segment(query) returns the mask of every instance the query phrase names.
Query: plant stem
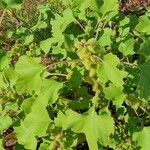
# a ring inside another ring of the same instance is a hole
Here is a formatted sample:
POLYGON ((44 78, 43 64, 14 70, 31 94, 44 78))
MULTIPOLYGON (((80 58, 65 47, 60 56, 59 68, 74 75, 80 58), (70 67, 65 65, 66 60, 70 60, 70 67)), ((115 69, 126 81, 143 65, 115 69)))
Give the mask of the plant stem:
POLYGON ((66 60, 53 63, 47 66, 46 66, 45 70, 46 69, 50 68, 56 65, 64 64, 69 63, 78 62, 82 61, 80 59, 77 59, 73 60, 66 60))
POLYGON ((137 64, 134 64, 133 62, 133 64, 129 62, 124 62, 122 61, 121 63, 126 65, 134 67, 134 66, 137 67, 137 64))
POLYGON ((135 108, 133 108, 133 110, 139 121, 142 127, 144 126, 142 121, 141 120, 141 119, 138 114, 135 108))
POLYGON ((67 77, 67 74, 57 73, 51 73, 48 75, 53 76, 60 76, 67 77))
POLYGON ((76 19, 77 24, 80 26, 83 31, 85 31, 85 30, 81 23, 76 19))
POLYGON ((96 26, 97 26, 95 38, 97 40, 99 33, 99 29, 101 25, 101 21, 99 20, 96 26))
POLYGON ((103 60, 99 57, 97 55, 93 55, 93 57, 94 57, 100 61, 101 62, 103 62, 103 60))
POLYGON ((49 150, 56 150, 61 144, 60 139, 61 139, 63 135, 63 131, 61 131, 61 133, 57 135, 51 144, 50 143, 49 150))
POLYGON ((6 10, 4 10, 1 16, 0 21, 0 25, 1 25, 5 14, 6 10))

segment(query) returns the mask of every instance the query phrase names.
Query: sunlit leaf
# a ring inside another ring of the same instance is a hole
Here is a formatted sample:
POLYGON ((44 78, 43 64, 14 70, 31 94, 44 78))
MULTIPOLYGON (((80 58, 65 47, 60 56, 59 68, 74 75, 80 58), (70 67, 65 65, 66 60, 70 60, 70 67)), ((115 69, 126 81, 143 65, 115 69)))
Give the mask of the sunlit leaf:
POLYGON ((115 132, 114 131, 114 127, 113 126, 114 122, 110 115, 108 114, 104 114, 98 115, 92 107, 89 111, 81 115, 71 110, 66 111, 66 114, 59 113, 59 114, 56 120, 55 121, 57 126, 61 126, 64 129, 72 129, 74 132, 79 133, 84 133, 86 137, 89 147, 92 150, 98 150, 98 146, 97 142, 99 142, 101 144, 106 146, 110 141, 109 137, 111 133, 115 132))

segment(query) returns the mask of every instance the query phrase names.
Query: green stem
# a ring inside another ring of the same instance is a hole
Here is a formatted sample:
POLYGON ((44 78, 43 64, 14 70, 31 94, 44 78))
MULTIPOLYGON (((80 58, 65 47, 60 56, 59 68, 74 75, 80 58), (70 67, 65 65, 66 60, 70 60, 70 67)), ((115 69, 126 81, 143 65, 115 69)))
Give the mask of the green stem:
POLYGON ((97 41, 98 36, 100 31, 104 29, 106 22, 103 22, 102 24, 101 20, 99 20, 96 26, 97 26, 95 38, 97 41))
POLYGON ((120 62, 125 65, 132 66, 133 67, 137 67, 137 64, 132 63, 128 62, 122 62, 124 61, 120 62))
POLYGON ((94 108, 96 107, 98 103, 99 97, 100 92, 98 90, 95 95, 92 99, 92 103, 94 108))
POLYGON ((96 26, 97 26, 96 32, 95 39, 97 39, 99 34, 100 29, 99 29, 101 25, 101 21, 99 20, 96 26))
POLYGON ((101 62, 103 62, 103 60, 99 57, 97 55, 93 55, 93 57, 94 57, 100 61, 101 62))
POLYGON ((68 60, 56 62, 51 64, 45 67, 47 68, 44 69, 48 69, 54 66, 65 64, 70 63, 76 62, 80 62, 82 60, 78 59, 74 59, 76 60, 68 60))
POLYGON ((81 23, 76 19, 76 23, 80 26, 83 31, 85 31, 85 30, 81 23))
POLYGON ((9 81, 7 79, 4 73, 2 71, 2 75, 6 83, 12 92, 16 92, 15 91, 12 86, 11 86, 9 81))
POLYGON ((67 74, 57 73, 49 73, 50 76, 60 76, 67 77, 67 74))
POLYGON ((49 150, 56 150, 59 146, 63 146, 62 145, 60 141, 61 137, 62 139, 63 133, 62 131, 61 133, 57 135, 50 145, 49 148, 49 150))

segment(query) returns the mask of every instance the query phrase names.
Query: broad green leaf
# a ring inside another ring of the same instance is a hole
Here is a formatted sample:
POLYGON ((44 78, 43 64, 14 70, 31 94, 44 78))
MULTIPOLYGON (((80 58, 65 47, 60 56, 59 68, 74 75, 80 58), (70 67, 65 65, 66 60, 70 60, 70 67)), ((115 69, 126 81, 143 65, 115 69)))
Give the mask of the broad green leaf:
POLYGON ((100 36, 99 41, 100 46, 110 46, 111 42, 111 40, 112 30, 109 28, 104 28, 103 32, 102 30, 102 35, 100 36))
POLYGON ((40 48, 47 54, 49 51, 53 43, 54 44, 58 42, 58 41, 53 38, 49 38, 40 42, 40 48))
POLYGON ((117 65, 119 65, 120 61, 118 57, 115 55, 111 53, 110 53, 108 54, 107 54, 104 56, 103 63, 99 68, 98 71, 98 75, 100 82, 102 82, 104 85, 107 81, 111 81, 116 87, 119 87, 123 85, 124 84, 123 80, 124 76, 125 76, 123 72, 117 68, 117 65))
POLYGON ((66 130, 67 129, 71 129, 76 133, 84 133, 86 137, 89 147, 90 150, 98 150, 98 146, 97 142, 105 146, 110 142, 109 135, 114 132, 114 125, 113 127, 114 122, 111 116, 107 114, 105 114, 97 115, 97 114, 93 108, 92 107, 89 111, 81 115, 71 110, 66 111, 66 114, 62 114, 60 111, 55 121, 56 125, 61 127, 66 130))
POLYGON ((10 84, 12 84, 9 86, 14 86, 15 85, 18 78, 18 75, 13 68, 10 67, 10 68, 5 69, 4 71, 4 75, 9 82, 10 80, 10 84))
POLYGON ((8 85, 5 80, 3 72, 0 72, 0 88, 7 88, 8 86, 8 85))
POLYGON ((102 14, 102 17, 106 17, 104 16, 109 17, 105 15, 108 15, 110 13, 115 12, 113 15, 113 16, 117 14, 118 12, 119 4, 118 0, 103 0, 103 4, 102 5, 99 9, 98 11, 102 14))
POLYGON ((27 149, 31 150, 35 150, 37 145, 37 141, 35 137, 35 136, 31 130, 26 127, 25 128, 22 124, 20 127, 16 127, 15 129, 15 133, 16 133, 18 139, 18 143, 22 145, 27 149))
POLYGON ((68 0, 70 1, 66 0, 62 0, 64 1, 64 4, 69 5, 67 4, 71 4, 73 8, 78 8, 79 10, 84 12, 85 8, 90 8, 95 11, 98 11, 99 6, 100 8, 101 2, 100 1, 94 0, 81 0, 83 1, 79 0, 68 0))
POLYGON ((10 59, 1 49, 0 51, 0 72, 1 70, 0 75, 0 87, 3 88, 7 88, 8 86, 6 82, 6 78, 4 72, 1 71, 3 71, 7 68, 8 68, 10 63, 10 59))
POLYGON ((4 54, 5 53, 0 53, 0 69, 1 71, 5 69, 6 68, 8 68, 10 63, 10 60, 9 56, 4 54))
POLYGON ((109 87, 104 87, 103 92, 104 90, 105 98, 109 99, 107 100, 111 100, 114 102, 112 103, 118 106, 121 106, 124 100, 125 100, 125 96, 123 92, 123 87, 117 87, 112 84, 109 84, 109 87))
POLYGON ((3 3, 5 7, 8 8, 20 9, 21 7, 21 3, 22 5, 23 0, 2 0, 2 5, 3 3))
POLYGON ((69 8, 67 9, 63 12, 63 16, 61 16, 57 14, 55 15, 55 19, 51 20, 52 29, 52 33, 53 37, 51 38, 49 38, 43 41, 41 41, 40 46, 41 49, 47 54, 49 51, 52 45, 52 44, 56 44, 58 41, 61 46, 62 41, 63 43, 64 37, 63 33, 64 31, 71 22, 75 21, 75 19, 74 19, 72 11, 69 8))
POLYGON ((127 17, 124 18, 124 19, 119 22, 119 27, 118 31, 120 35, 121 39, 122 38, 126 37, 129 33, 130 31, 130 27, 129 22, 130 24, 130 19, 127 17))
POLYGON ((12 123, 12 119, 7 115, 8 116, 0 116, 0 131, 4 131, 3 130, 8 128, 8 126, 9 128, 12 123))
POLYGON ((46 132, 51 121, 47 112, 46 108, 41 105, 41 103, 35 103, 32 107, 32 111, 27 115, 23 122, 21 122, 21 126, 15 128, 15 133, 16 133, 19 140, 18 139, 19 144, 25 145, 24 146, 25 148, 33 150, 36 149, 36 143, 37 145, 36 137, 39 136, 37 137, 45 136, 46 134, 46 132))
POLYGON ((140 49, 139 52, 145 56, 146 57, 150 57, 150 39, 148 38, 149 39, 145 38, 145 40, 140 49))
POLYGON ((149 150, 150 146, 150 141, 149 143, 150 137, 150 127, 144 127, 141 131, 137 132, 136 131, 133 135, 133 139, 135 142, 138 148, 139 146, 140 148, 140 150, 149 150))
POLYGON ((73 71, 72 72, 71 77, 68 82, 68 86, 67 84, 69 90, 69 88, 72 89, 70 88, 74 88, 78 89, 81 84, 82 80, 82 76, 79 70, 80 69, 75 68, 71 70, 73 71))
POLYGON ((61 58, 59 59, 65 59, 67 57, 67 53, 66 49, 64 49, 58 46, 53 46, 52 49, 52 53, 55 55, 60 55, 61 58))
POLYGON ((63 87, 63 83, 55 81, 56 80, 51 80, 45 79, 43 82, 41 90, 38 98, 38 102, 39 102, 43 103, 41 104, 45 106, 49 103, 52 104, 56 102, 58 98, 59 92, 59 90, 63 87))
POLYGON ((139 87, 141 97, 145 98, 146 99, 150 97, 150 83, 149 85, 150 81, 150 61, 148 62, 147 62, 141 65, 140 68, 140 79, 138 85, 139 86, 138 89, 139 87))
POLYGON ((123 27, 119 29, 120 37, 118 37, 122 39, 126 38, 130 31, 130 27, 127 27, 123 28, 123 27))
POLYGON ((43 142, 40 144, 39 150, 48 150, 50 145, 50 141, 45 139, 42 139, 43 142))
POLYGON ((135 53, 134 50, 134 46, 135 42, 134 38, 130 38, 120 43, 119 47, 119 51, 125 56, 132 55, 135 53))
POLYGON ((69 8, 67 9, 63 12, 63 16, 61 16, 57 14, 55 15, 55 19, 52 19, 51 21, 52 29, 52 33, 53 37, 51 38, 49 38, 43 41, 41 41, 40 46, 41 49, 47 54, 49 51, 52 45, 52 44, 56 44, 58 41, 61 46, 62 41, 63 43, 64 37, 63 33, 64 31, 71 22, 75 21, 75 19, 74 19, 72 11, 69 8))
POLYGON ((63 12, 63 16, 57 15, 59 14, 55 15, 55 19, 51 21, 52 29, 52 34, 55 40, 60 42, 60 41, 64 40, 64 38, 63 33, 65 29, 66 29, 69 24, 75 21, 72 10, 68 8, 69 9, 67 9, 63 12))
POLYGON ((47 27, 47 23, 44 21, 39 20, 36 25, 32 27, 33 32, 34 31, 38 29, 43 29, 47 27))
POLYGON ((26 34, 27 28, 20 26, 22 27, 17 28, 16 30, 16 34, 19 35, 23 34, 24 36, 26 34))
POLYGON ((52 17, 53 19, 53 14, 52 14, 50 9, 49 6, 50 5, 39 5, 38 8, 39 14, 41 15, 39 15, 37 23, 31 28, 33 31, 40 29, 43 29, 47 27, 47 21, 48 17, 51 18, 52 17))
POLYGON ((24 111, 25 115, 29 114, 31 112, 31 108, 35 100, 31 97, 32 98, 28 98, 23 101, 21 105, 21 109, 24 111))
POLYGON ((42 83, 41 72, 43 71, 44 67, 40 64, 34 60, 34 59, 27 56, 21 56, 15 67, 15 70, 18 74, 18 80, 16 82, 16 88, 19 93, 23 93, 27 92, 32 93, 33 91, 38 92, 41 88, 42 83))
POLYGON ((24 44, 27 45, 28 45, 33 42, 34 38, 34 36, 32 35, 28 35, 30 36, 26 36, 24 40, 24 44))
POLYGON ((38 105, 36 102, 36 104, 32 106, 32 110, 31 113, 28 114, 25 119, 22 123, 23 126, 27 128, 34 133, 35 137, 36 135, 40 137, 40 136, 44 136, 46 133, 46 131, 51 121, 47 112, 46 108, 41 105, 40 102, 38 105))
POLYGON ((145 15, 140 18, 140 22, 137 24, 136 29, 139 33, 140 32, 147 34, 150 34, 150 27, 149 29, 150 24, 150 20, 149 16, 145 15))
POLYGON ((3 139, 0 138, 0 150, 5 150, 3 147, 3 139))
POLYGON ((100 6, 101 6, 102 2, 95 0, 83 0, 81 6, 80 5, 80 10, 84 10, 86 8, 90 8, 95 11, 98 11, 100 6))
POLYGON ((124 27, 124 28, 129 26, 130 20, 130 18, 125 16, 124 15, 124 19, 123 20, 119 20, 119 25, 120 27, 124 27))

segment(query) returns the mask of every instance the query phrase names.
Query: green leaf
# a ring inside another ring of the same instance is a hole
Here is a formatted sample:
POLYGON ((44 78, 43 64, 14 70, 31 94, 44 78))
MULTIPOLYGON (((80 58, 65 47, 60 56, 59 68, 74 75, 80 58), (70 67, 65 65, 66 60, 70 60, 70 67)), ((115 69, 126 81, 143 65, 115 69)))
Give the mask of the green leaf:
POLYGON ((111 42, 111 40, 112 30, 109 28, 103 28, 105 29, 101 32, 103 32, 98 41, 99 41, 100 46, 110 46, 111 42))
POLYGON ((144 127, 141 131, 137 132, 136 131, 133 135, 133 139, 136 143, 136 145, 140 147, 140 150, 149 150, 150 146, 150 141, 149 143, 150 135, 150 127, 144 127))
POLYGON ((0 88, 7 88, 8 86, 8 85, 5 81, 4 75, 3 72, 0 72, 0 88))
POLYGON ((150 24, 150 20, 149 16, 145 15, 140 18, 140 22, 137 24, 136 29, 139 33, 140 32, 147 34, 150 34, 150 27, 149 29, 150 24))
POLYGON ((32 98, 28 98, 24 100, 21 105, 21 109, 24 111, 25 115, 29 114, 31 111, 31 107, 33 104, 35 100, 32 98))
POLYGON ((36 149, 37 143, 37 141, 32 131, 22 125, 23 126, 17 127, 15 128, 15 132, 18 138, 18 143, 24 145, 25 148, 31 150, 32 150, 36 149))
POLYGON ((28 114, 25 119, 22 123, 22 125, 29 129, 31 131, 36 135, 40 137, 40 136, 44 136, 46 133, 47 128, 51 121, 45 107, 42 107, 41 104, 37 104, 36 102, 36 104, 32 106, 32 110, 31 113, 28 114))
POLYGON ((148 62, 147 62, 141 65, 140 68, 140 79, 138 85, 138 89, 139 87, 141 97, 145 98, 146 99, 150 97, 150 83, 149 85, 150 81, 150 61, 148 62))
POLYGON ((4 131, 3 130, 8 128, 12 123, 12 119, 8 116, 0 116, 0 131, 4 131))
POLYGON ((41 103, 46 106, 48 103, 52 104, 56 102, 58 98, 59 92, 59 90, 63 87, 63 83, 55 81, 56 80, 51 80, 45 79, 43 82, 43 84, 38 98, 41 103))
POLYGON ((63 12, 63 16, 61 16, 57 14, 55 15, 55 19, 51 20, 52 29, 52 33, 53 37, 51 38, 49 38, 43 41, 41 41, 40 46, 41 49, 47 54, 49 51, 52 45, 52 44, 56 44, 58 41, 61 46, 62 41, 63 43, 64 37, 63 33, 64 31, 71 22, 75 21, 74 16, 73 18, 73 14, 71 10, 72 9, 67 8, 69 9, 67 9, 63 12))
POLYGON ((125 56, 132 55, 135 53, 134 50, 134 46, 135 42, 134 38, 130 38, 120 43, 119 47, 119 51, 125 56))
POLYGON ((28 45, 33 42, 34 38, 34 36, 32 35, 28 35, 30 36, 26 36, 24 40, 25 40, 24 43, 26 45, 28 45))
POLYGON ((5 7, 8 8, 20 9, 21 7, 22 1, 24 0, 2 0, 3 3, 5 3, 5 7))
POLYGON ((43 71, 44 67, 40 64, 34 60, 34 59, 27 56, 21 56, 19 60, 16 65, 15 70, 18 74, 18 80, 16 82, 16 88, 19 93, 23 93, 27 92, 32 93, 33 91, 37 92, 41 89, 42 81, 41 72, 43 71))
POLYGON ((33 32, 34 31, 38 29, 43 29, 47 27, 47 23, 44 21, 39 20, 36 25, 32 27, 33 32))
POLYGON ((61 126, 64 129, 71 129, 76 133, 84 133, 86 137, 89 147, 90 150, 98 150, 98 146, 97 142, 105 146, 108 145, 110 139, 109 138, 110 134, 114 132, 114 125, 113 127, 114 122, 112 118, 109 114, 105 114, 97 115, 97 114, 93 108, 92 107, 89 111, 81 115, 71 110, 66 111, 66 114, 61 114, 63 113, 59 112, 58 116, 55 120, 57 126, 61 126))
POLYGON ((81 84, 82 80, 82 75, 79 70, 78 68, 74 68, 73 70, 72 68, 72 72, 70 80, 68 81, 68 85, 67 85, 69 90, 69 88, 72 89, 70 88, 74 88, 78 89, 81 84))
POLYGON ((60 55, 61 59, 65 59, 67 57, 67 53, 66 49, 61 48, 61 45, 60 47, 58 46, 53 46, 52 49, 52 53, 55 55, 60 55))
POLYGON ((55 19, 51 21, 52 29, 52 34, 55 39, 56 40, 60 42, 60 41, 64 40, 63 31, 64 33, 64 31, 70 23, 75 21, 72 10, 68 8, 69 9, 67 9, 63 12, 63 16, 57 15, 59 14, 55 15, 55 19))
POLYGON ((105 95, 105 98, 109 99, 107 100, 111 100, 114 102, 112 103, 118 106, 118 107, 122 105, 123 101, 125 100, 125 96, 123 92, 123 87, 117 87, 112 84, 109 84, 109 87, 104 87, 103 91, 105 95))
POLYGON ((99 6, 100 8, 101 3, 99 1, 95 0, 81 0, 83 1, 79 0, 74 0, 71 2, 67 2, 69 1, 64 0, 64 3, 67 4, 71 4, 73 8, 77 8, 81 11, 82 11, 83 13, 86 8, 90 8, 95 11, 98 11, 99 6))
MULTIPOLYGON (((4 71, 4 75, 8 81, 10 81, 11 86, 13 86, 15 85, 18 78, 18 75, 13 68, 10 67, 10 68, 5 69, 4 71)), ((14 87, 12 87, 12 88, 13 88, 14 87)))
POLYGON ((150 55, 150 49, 149 51, 150 43, 150 39, 148 38, 149 39, 146 38, 144 42, 140 48, 140 52, 139 50, 140 54, 142 54, 146 57, 149 57, 150 55))
POLYGON ((49 7, 49 5, 39 5, 38 8, 39 14, 41 15, 39 15, 37 23, 30 29, 34 31, 35 31, 39 29, 43 29, 47 27, 47 21, 48 17, 51 18, 53 18, 53 15, 49 7))
POLYGON ((82 4, 80 9, 83 10, 86 8, 90 8, 95 11, 98 11, 102 3, 102 2, 99 1, 99 2, 96 0, 84 0, 82 4))
POLYGON ((113 53, 110 53, 105 55, 103 60, 103 64, 101 65, 100 66, 98 70, 98 75, 100 82, 102 82, 104 84, 108 81, 110 80, 116 87, 119 87, 123 85, 124 84, 123 79, 125 75, 124 75, 123 71, 119 70, 117 67, 118 64, 119 66, 120 61, 118 57, 117 56, 112 54, 113 53))
POLYGON ((0 150, 5 150, 3 147, 3 139, 0 138, 0 150))
POLYGON ((1 71, 5 69, 6 68, 8 68, 10 63, 10 59, 9 56, 4 54, 5 53, 0 52, 0 69, 1 71))
POLYGON ((49 38, 40 42, 40 48, 47 54, 52 46, 52 44, 54 44, 58 42, 58 41, 53 38, 49 38))
POLYGON ((32 111, 26 117, 22 123, 21 121, 21 126, 15 128, 15 133, 16 133, 19 140, 18 139, 19 144, 25 145, 24 146, 25 148, 33 150, 34 149, 36 149, 37 142, 35 137, 38 136, 38 137, 45 136, 46 134, 46 132, 51 121, 47 112, 46 108, 40 103, 35 103, 32 107, 32 111))
POLYGON ((110 13, 115 12, 111 17, 112 17, 118 13, 118 11, 119 5, 118 0, 103 0, 103 4, 99 9, 98 11, 102 14, 102 17, 108 17, 110 13))

